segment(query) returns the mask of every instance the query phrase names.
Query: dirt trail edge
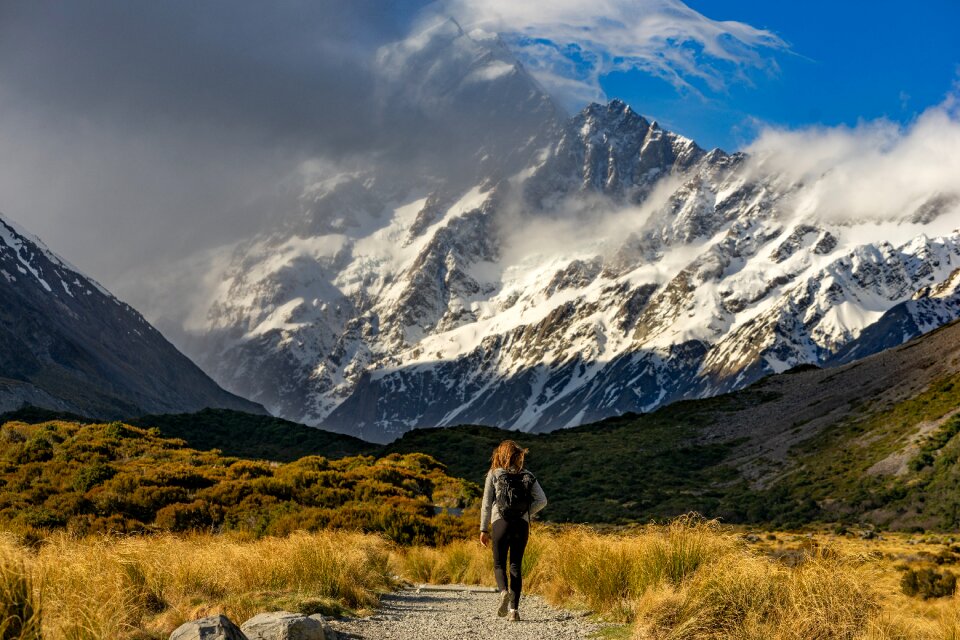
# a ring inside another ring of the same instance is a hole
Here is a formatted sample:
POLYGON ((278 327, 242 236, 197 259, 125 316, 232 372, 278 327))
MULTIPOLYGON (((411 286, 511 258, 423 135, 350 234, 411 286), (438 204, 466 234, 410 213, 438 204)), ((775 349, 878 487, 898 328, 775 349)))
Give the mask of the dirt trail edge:
POLYGON ((366 618, 329 619, 331 629, 337 633, 338 640, 449 640, 453 639, 490 640, 569 640, 596 637, 602 626, 586 618, 583 614, 549 607, 540 597, 524 595, 520 608, 521 622, 509 622, 495 615, 499 600, 495 593, 463 590, 428 591, 406 590, 382 596, 378 613, 366 618))

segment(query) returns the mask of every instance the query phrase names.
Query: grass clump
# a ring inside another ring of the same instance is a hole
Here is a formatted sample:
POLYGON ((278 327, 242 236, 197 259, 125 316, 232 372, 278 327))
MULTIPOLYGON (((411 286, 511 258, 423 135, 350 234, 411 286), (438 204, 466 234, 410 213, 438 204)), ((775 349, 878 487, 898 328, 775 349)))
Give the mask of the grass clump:
POLYGON ((957 587, 957 578, 952 572, 945 570, 941 571, 931 568, 921 568, 919 569, 907 569, 901 579, 901 588, 905 595, 919 597, 925 599, 946 597, 953 596, 957 587))
POLYGON ((873 622, 880 610, 880 596, 858 572, 850 560, 822 555, 809 558, 795 568, 780 566, 764 558, 742 554, 728 554, 705 568, 670 598, 649 601, 645 611, 644 637, 660 639, 689 638, 718 639, 735 638, 780 639, 805 638, 858 639, 873 622))
POLYGON ((5 557, 0 560, 0 640, 40 640, 41 634, 39 599, 27 570, 23 563, 5 557))

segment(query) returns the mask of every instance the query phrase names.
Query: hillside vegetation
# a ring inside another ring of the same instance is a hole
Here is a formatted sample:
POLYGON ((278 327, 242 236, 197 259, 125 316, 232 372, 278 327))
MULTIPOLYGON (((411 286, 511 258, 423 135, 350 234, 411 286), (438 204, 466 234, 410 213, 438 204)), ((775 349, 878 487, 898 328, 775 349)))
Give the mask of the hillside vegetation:
MULTIPOLYGON (((628 524, 668 518, 694 511, 729 522, 796 528, 809 523, 867 523, 900 530, 960 528, 960 417, 960 324, 954 323, 906 344, 850 364, 825 370, 807 366, 764 379, 744 390, 707 399, 680 401, 650 414, 625 416, 547 434, 527 434, 480 426, 414 430, 386 447, 268 417, 211 409, 194 414, 149 416, 134 421, 160 435, 181 438, 193 449, 219 449, 222 455, 304 464, 295 460, 316 455, 331 459, 358 454, 379 456, 424 454, 444 464, 451 475, 479 485, 483 480, 491 451, 506 436, 531 449, 528 461, 549 495, 550 505, 542 517, 555 522, 628 524)), ((25 411, 22 419, 42 419, 43 413, 25 411)), ((283 504, 287 495, 272 496, 283 504)))
POLYGON ((477 426, 412 431, 385 449, 390 453, 424 452, 446 463, 452 474, 474 480, 484 476, 490 451, 506 436, 531 449, 529 463, 552 500, 546 518, 558 521, 623 523, 664 519, 692 510, 729 521, 793 528, 816 522, 869 522, 886 528, 955 530, 960 527, 960 406, 960 374, 940 380, 918 395, 876 410, 863 409, 790 448, 780 471, 762 484, 749 481, 737 453, 747 437, 710 442, 702 437, 719 415, 735 413, 744 403, 759 407, 768 400, 762 383, 744 391, 712 399, 678 403, 648 415, 624 417, 548 434, 505 434, 502 430, 477 426))
POLYGON ((148 428, 157 428, 164 437, 177 438, 185 441, 193 448, 203 450, 215 448, 230 456, 288 462, 311 454, 332 458, 376 453, 381 447, 351 436, 322 430, 278 418, 225 409, 206 409, 197 413, 181 414, 150 415, 129 420, 130 424, 148 428))
POLYGON ((835 369, 802 368, 765 379, 744 390, 707 399, 678 402, 650 414, 625 416, 549 434, 506 433, 497 429, 473 426, 414 430, 385 448, 388 453, 424 452, 446 463, 452 474, 475 480, 483 477, 490 452, 499 440, 509 436, 531 450, 529 460, 552 502, 544 517, 561 521, 625 523, 667 518, 692 510, 728 521, 794 528, 813 522, 866 522, 892 529, 960 529, 960 358, 960 324, 955 323, 901 346, 835 369))
POLYGON ((724 501, 731 484, 738 482, 739 472, 722 464, 733 447, 732 443, 699 443, 695 438, 698 428, 704 426, 712 413, 751 396, 737 396, 703 401, 678 403, 649 415, 623 417, 581 427, 544 434, 507 433, 491 427, 471 426, 413 431, 384 449, 390 453, 424 451, 443 460, 453 474, 475 481, 483 481, 493 448, 507 436, 530 449, 528 464, 541 481, 551 503, 543 516, 551 521, 624 523, 675 516, 690 511, 731 516, 724 501))
POLYGON ((400 543, 436 543, 465 535, 468 523, 447 513, 446 508, 462 509, 475 501, 478 487, 445 474, 444 466, 426 455, 353 456, 335 460, 319 456, 308 456, 287 464, 227 457, 217 450, 201 451, 187 447, 184 441, 161 437, 157 429, 145 429, 122 423, 95 424, 55 421, 33 425, 11 421, 0 427, 0 526, 18 531, 64 529, 78 535, 102 532, 177 531, 242 531, 257 535, 290 533, 297 530, 352 529, 380 533, 400 543))

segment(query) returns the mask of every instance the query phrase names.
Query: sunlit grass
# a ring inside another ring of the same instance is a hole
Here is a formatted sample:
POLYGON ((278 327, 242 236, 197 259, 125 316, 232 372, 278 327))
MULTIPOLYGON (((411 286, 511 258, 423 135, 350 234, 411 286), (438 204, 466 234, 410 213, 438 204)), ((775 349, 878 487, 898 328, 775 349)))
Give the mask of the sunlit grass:
MULTIPOLYGON (((904 535, 869 541, 823 533, 810 537, 791 534, 745 539, 742 532, 694 517, 685 517, 662 526, 648 526, 620 533, 599 533, 586 527, 534 528, 524 562, 525 590, 542 595, 555 605, 590 611, 603 619, 628 625, 615 631, 642 640, 692 639, 793 640, 960 640, 957 596, 925 600, 903 594, 900 587, 905 562, 919 567, 937 557, 949 571, 951 542, 910 540, 904 535)), ((5 620, 1 638, 46 638, 164 638, 183 621, 222 612, 238 623, 266 610, 286 609, 307 613, 373 610, 380 594, 397 586, 397 578, 413 582, 493 584, 491 553, 473 540, 453 542, 442 547, 401 547, 373 534, 320 532, 258 539, 207 535, 72 538, 60 533, 28 547, 10 535, 0 538, 0 608, 5 620)))
MULTIPOLYGON (((649 526, 624 534, 600 534, 588 528, 569 528, 554 532, 536 529, 531 538, 532 559, 525 557, 525 589, 541 594, 554 604, 589 610, 610 621, 629 623, 637 640, 698 639, 809 640, 958 640, 960 636, 957 596, 925 601, 902 594, 895 556, 914 557, 921 547, 905 545, 906 538, 871 541, 830 536, 815 539, 789 534, 758 544, 746 542, 741 532, 690 516, 663 526, 649 526)), ((488 551, 474 544, 454 548, 428 549, 414 548, 394 556, 402 574, 418 582, 446 576, 441 567, 456 555, 458 564, 472 567, 469 582, 492 584, 488 551), (474 556, 468 562, 464 558, 466 549, 474 556)))
MULTIPOLYGON (((241 622, 264 610, 283 608, 301 610, 307 613, 370 609, 376 605, 379 593, 392 588, 389 568, 390 544, 379 537, 357 533, 322 532, 246 541, 211 536, 179 537, 172 535, 74 540, 62 534, 47 539, 36 552, 18 545, 9 537, 0 542, 12 565, 35 577, 34 598, 43 602, 42 617, 43 638, 123 638, 147 631, 162 637, 184 621, 219 612, 241 622)), ((10 609, 12 601, 2 592, 0 605, 10 609)))

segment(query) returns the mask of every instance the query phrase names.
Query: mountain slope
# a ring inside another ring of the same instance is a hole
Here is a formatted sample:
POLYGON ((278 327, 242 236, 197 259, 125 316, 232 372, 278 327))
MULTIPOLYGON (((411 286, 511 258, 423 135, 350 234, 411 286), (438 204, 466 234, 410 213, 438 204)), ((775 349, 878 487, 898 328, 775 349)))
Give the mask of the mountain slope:
POLYGON ((290 462, 305 456, 322 456, 330 459, 372 454, 380 448, 376 445, 342 434, 333 433, 272 417, 225 409, 205 409, 196 413, 140 416, 126 422, 135 426, 158 429, 163 437, 184 440, 191 448, 201 450, 218 449, 224 455, 251 459, 290 462))
MULTIPOLYGON (((680 402, 643 416, 632 415, 547 434, 509 434, 530 451, 530 463, 551 499, 549 518, 555 520, 620 522, 666 517, 692 510, 738 522, 771 522, 793 526, 812 521, 868 521, 888 527, 956 529, 960 524, 960 345, 960 323, 956 322, 907 343, 859 361, 827 370, 810 367, 768 377, 743 390, 707 399, 680 402)), ((425 452, 444 462, 453 474, 475 480, 484 476, 492 449, 508 434, 493 427, 462 427, 414 430, 386 447, 386 452, 425 452)))
POLYGON ((111 418, 149 412, 189 411, 211 406, 263 412, 262 407, 226 392, 177 350, 138 313, 51 252, 45 245, 0 215, 0 339, 0 412, 28 404, 86 415, 111 418))
MULTIPOLYGON (((392 78, 401 78, 402 98, 445 126, 461 121, 449 176, 436 167, 402 176, 381 166, 319 177, 304 188, 301 207, 283 224, 213 257, 216 289, 189 320, 184 347, 223 387, 262 403, 277 415, 383 443, 413 428, 479 423, 538 433, 728 391, 800 364, 828 365, 875 353, 958 317, 960 301, 955 285, 960 261, 960 196, 938 192, 892 219, 828 217, 819 212, 822 174, 786 175, 756 158, 704 149, 638 114, 622 101, 590 106, 567 120, 496 38, 445 22, 381 53, 392 78)), ((436 139, 407 141, 412 167, 420 150, 441 147, 446 135, 439 130, 436 139)))
MULTIPOLYGON (((457 426, 444 429, 416 429, 384 447, 274 419, 228 411, 207 411, 181 416, 148 416, 135 421, 142 427, 157 427, 164 435, 182 437, 194 448, 214 448, 247 458, 289 460, 312 455, 427 453, 447 465, 451 473, 480 484, 488 466, 491 450, 507 436, 530 448, 529 462, 551 497, 547 520, 581 522, 632 522, 667 517, 693 510, 729 521, 795 526, 813 522, 868 522, 898 529, 931 528, 955 530, 960 521, 960 322, 955 322, 892 349, 828 370, 808 365, 767 377, 742 390, 705 399, 681 401, 644 415, 631 414, 548 434, 510 433, 488 426, 457 426)), ((41 414, 29 421, 49 419, 41 414)))

